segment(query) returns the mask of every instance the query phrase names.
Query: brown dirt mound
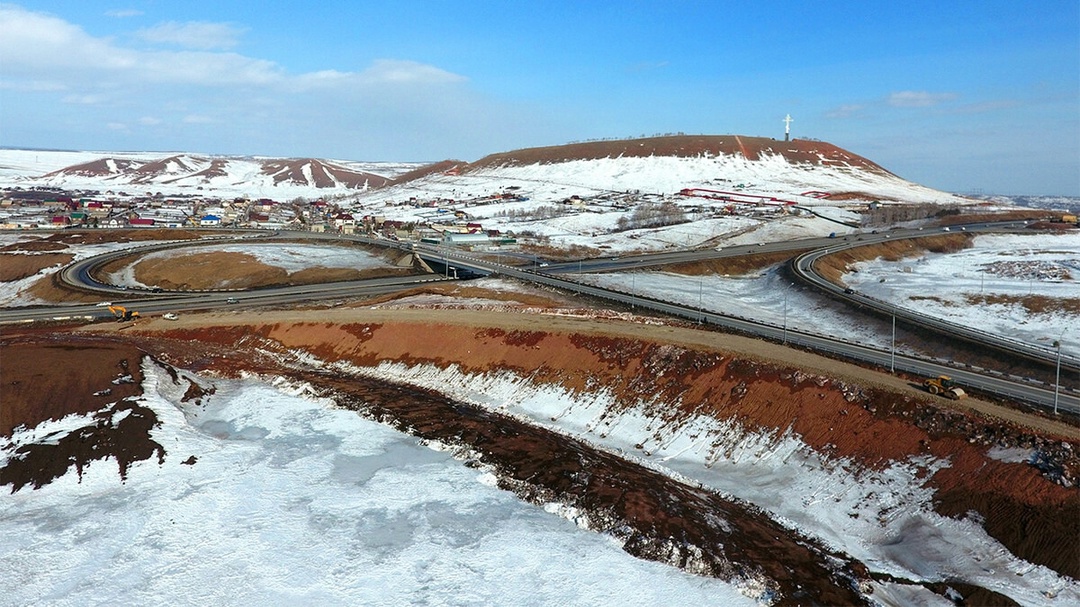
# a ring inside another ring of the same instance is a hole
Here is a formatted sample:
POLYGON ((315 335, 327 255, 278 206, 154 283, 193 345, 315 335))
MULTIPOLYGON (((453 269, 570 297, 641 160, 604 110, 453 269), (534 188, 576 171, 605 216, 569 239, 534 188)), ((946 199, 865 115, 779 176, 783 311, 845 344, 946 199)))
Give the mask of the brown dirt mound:
MULTIPOLYGON (((247 289, 272 286, 309 284, 408 275, 414 271, 410 268, 387 267, 365 269, 312 267, 290 273, 285 269, 262 263, 253 255, 247 253, 210 251, 147 259, 136 262, 134 266, 135 278, 142 284, 155 285, 168 290, 192 290, 247 289)), ((118 271, 132 262, 129 257, 109 263, 100 270, 104 274, 118 271)))
POLYGON ((971 305, 1000 304, 1004 305, 1017 304, 1022 306, 1031 314, 1058 315, 1062 314, 1075 315, 1080 315, 1080 298, 1056 298, 1039 295, 1007 295, 1003 294, 985 295, 970 294, 966 298, 971 305))
POLYGON ((577 143, 550 147, 531 148, 490 155, 469 165, 469 169, 509 165, 547 164, 576 160, 588 160, 605 158, 662 156, 693 157, 705 155, 739 155, 751 160, 757 160, 765 156, 778 155, 792 163, 818 165, 851 166, 874 172, 889 174, 886 170, 867 159, 825 142, 804 140, 778 141, 768 138, 731 135, 715 136, 669 136, 638 139, 577 143))
POLYGON ((74 255, 63 253, 54 253, 33 255, 0 253, 0 282, 8 282, 18 280, 32 276, 44 269, 56 266, 62 266, 68 264, 74 259, 74 255))
POLYGON ((693 276, 704 275, 724 275, 741 276, 754 273, 777 264, 782 263, 808 250, 799 250, 760 254, 668 265, 658 268, 663 271, 693 276))
POLYGON ((439 162, 417 168, 402 174, 389 181, 386 185, 394 185, 407 182, 425 177, 433 174, 444 173, 465 167, 468 163, 456 160, 445 160, 439 162))
POLYGON ((23 241, 10 244, 0 248, 0 252, 33 252, 62 251, 68 248, 66 244, 41 240, 35 240, 31 241, 23 241))
POLYGON ((32 427, 47 419, 59 419, 71 413, 87 413, 99 410, 106 404, 141 394, 142 375, 138 365, 143 353, 131 344, 120 341, 91 340, 73 335, 58 334, 41 338, 5 337, 0 342, 3 353, 3 380, 0 384, 0 435, 9 436, 14 428, 21 425, 32 427))

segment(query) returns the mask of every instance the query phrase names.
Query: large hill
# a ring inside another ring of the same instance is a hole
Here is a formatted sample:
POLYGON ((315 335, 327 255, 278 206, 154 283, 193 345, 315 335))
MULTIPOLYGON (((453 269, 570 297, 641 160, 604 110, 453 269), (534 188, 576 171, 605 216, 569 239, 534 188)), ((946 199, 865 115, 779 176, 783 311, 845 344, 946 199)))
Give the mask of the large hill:
POLYGON ((831 199, 952 204, 966 202, 959 197, 907 181, 866 158, 826 142, 806 140, 780 141, 768 138, 733 135, 701 136, 680 135, 637 139, 583 142, 557 146, 530 148, 492 154, 474 162, 445 161, 398 177, 386 187, 364 193, 361 200, 395 200, 404 197, 445 198, 463 194, 479 196, 498 188, 514 185, 531 190, 533 200, 555 201, 574 194, 637 191, 653 194, 675 194, 686 188, 738 189, 743 192, 795 200, 811 191, 813 198, 828 194, 831 199))
POLYGON ((757 161, 773 156, 781 157, 791 164, 856 167, 872 172, 888 174, 883 168, 869 160, 826 142, 806 140, 779 141, 769 138, 732 135, 706 136, 685 136, 681 135, 637 139, 582 142, 558 146, 531 148, 490 155, 472 164, 473 167, 486 167, 535 164, 551 164, 576 160, 592 160, 610 158, 677 157, 681 158, 739 156, 748 160, 757 161))

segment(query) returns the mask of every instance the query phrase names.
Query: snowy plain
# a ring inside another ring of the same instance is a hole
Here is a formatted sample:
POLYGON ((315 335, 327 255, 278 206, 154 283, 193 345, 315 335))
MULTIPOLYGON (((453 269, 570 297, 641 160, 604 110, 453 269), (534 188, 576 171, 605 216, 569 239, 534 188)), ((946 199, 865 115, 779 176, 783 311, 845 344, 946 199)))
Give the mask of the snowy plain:
MULTIPOLYGON (((614 398, 602 388, 585 396, 572 394, 560 387, 534 384, 528 377, 504 371, 479 374, 449 368, 388 362, 366 369, 343 363, 325 363, 299 352, 297 357, 343 374, 354 374, 429 388, 458 399, 561 432, 681 480, 707 487, 760 506, 783 525, 817 538, 865 563, 873 570, 917 581, 963 580, 1005 594, 1023 606, 1072 605, 1080 601, 1080 583, 1051 570, 1019 559, 988 535, 976 521, 948 519, 933 512, 932 491, 922 483, 938 469, 949 465, 948 461, 925 457, 894 463, 884 469, 860 471, 848 460, 821 456, 792 434, 752 433, 733 420, 720 421, 701 415, 677 422, 645 412, 665 410, 662 404, 641 403, 637 409, 609 415, 614 398)), ((928 591, 901 584, 875 582, 872 598, 884 604, 947 604, 928 591)))
MULTIPOLYGON (((203 407, 179 402, 187 384, 176 385, 161 368, 146 362, 143 404, 153 409, 162 423, 152 435, 168 452, 163 466, 154 461, 137 462, 121 484, 112 461, 93 462, 79 479, 73 472, 36 491, 24 490, 0 500, 0 579, 5 580, 0 605, 417 605, 607 605, 650 604, 753 605, 754 601, 729 584, 629 556, 611 539, 588 531, 494 487, 489 473, 460 465, 446 452, 417 444, 417 440, 307 394, 302 386, 247 380, 212 380, 217 391, 203 407), (194 465, 180 463, 193 454, 194 465)), ((73 416, 16 434, 0 451, 4 457, 19 443, 90 423, 85 416, 73 416)))

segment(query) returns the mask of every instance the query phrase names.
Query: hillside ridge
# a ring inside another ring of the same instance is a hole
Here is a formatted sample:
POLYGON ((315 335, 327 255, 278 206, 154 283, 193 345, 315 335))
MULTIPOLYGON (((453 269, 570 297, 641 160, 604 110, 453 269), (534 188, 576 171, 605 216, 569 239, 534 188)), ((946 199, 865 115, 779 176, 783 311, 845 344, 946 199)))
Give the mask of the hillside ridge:
POLYGON ((877 173, 893 174, 873 161, 827 142, 801 139, 782 141, 769 138, 738 135, 673 135, 633 139, 581 142, 552 146, 528 148, 492 154, 468 164, 466 170, 510 165, 549 164, 579 160, 592 160, 605 158, 662 156, 681 157, 720 156, 741 156, 750 161, 758 161, 770 156, 782 157, 790 163, 830 166, 850 166, 877 173))

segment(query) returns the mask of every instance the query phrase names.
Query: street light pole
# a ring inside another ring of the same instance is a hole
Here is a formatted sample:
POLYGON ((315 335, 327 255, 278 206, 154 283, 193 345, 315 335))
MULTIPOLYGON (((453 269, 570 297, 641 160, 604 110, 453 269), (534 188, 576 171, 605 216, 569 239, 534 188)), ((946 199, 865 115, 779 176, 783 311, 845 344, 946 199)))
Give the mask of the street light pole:
POLYGON ((703 278, 699 274, 699 325, 703 318, 704 311, 703 308, 703 278))
POLYGON ((788 301, 788 293, 785 288, 784 302, 783 315, 783 336, 782 343, 785 344, 787 343, 787 323, 788 301))
POLYGON ((896 327, 896 322, 895 313, 892 316, 892 335, 891 344, 890 367, 890 372, 895 372, 895 349, 896 327))
POLYGON ((1054 398, 1054 414, 1057 415, 1058 411, 1060 380, 1061 352, 1061 340, 1059 339, 1053 343, 1057 348, 1057 357, 1056 372, 1054 398))

